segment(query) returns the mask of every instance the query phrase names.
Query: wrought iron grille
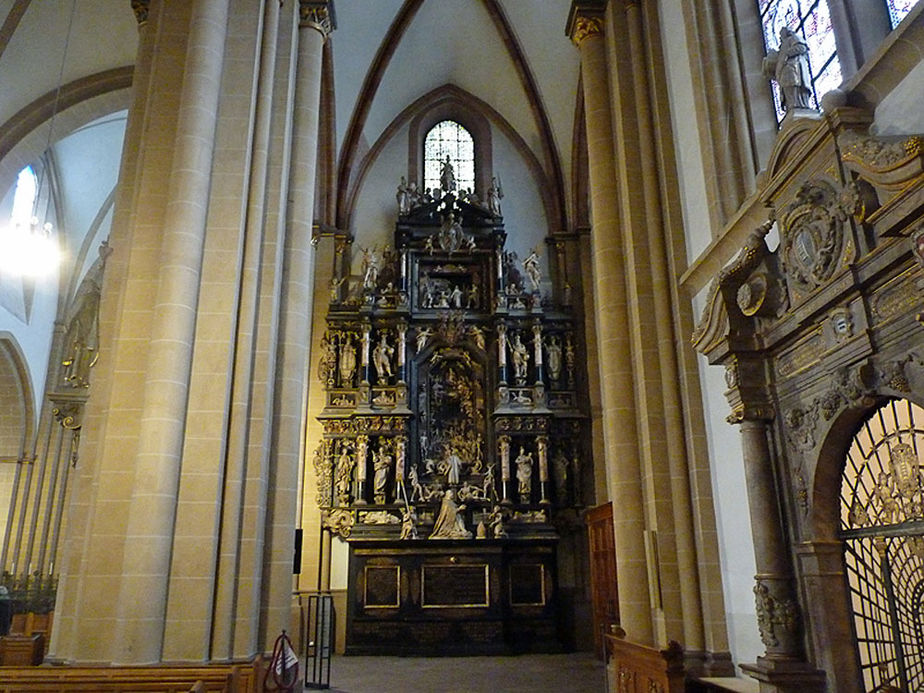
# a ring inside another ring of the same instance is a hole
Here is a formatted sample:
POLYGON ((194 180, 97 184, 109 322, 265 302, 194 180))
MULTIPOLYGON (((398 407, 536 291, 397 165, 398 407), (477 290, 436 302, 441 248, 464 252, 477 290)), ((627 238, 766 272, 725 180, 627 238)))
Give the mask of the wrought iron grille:
POLYGON ((841 537, 844 541, 844 559, 851 598, 857 651, 866 691, 878 691, 889 685, 908 691, 924 690, 924 521, 924 475, 919 450, 924 449, 924 409, 906 400, 892 400, 872 413, 853 438, 841 482, 841 537))

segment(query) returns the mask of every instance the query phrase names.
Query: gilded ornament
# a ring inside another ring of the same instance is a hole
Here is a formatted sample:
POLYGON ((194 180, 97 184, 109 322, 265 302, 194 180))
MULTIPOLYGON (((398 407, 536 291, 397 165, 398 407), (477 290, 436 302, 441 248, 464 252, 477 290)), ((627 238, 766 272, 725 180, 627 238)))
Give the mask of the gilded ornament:
POLYGON ((603 31, 603 23, 602 18, 582 15, 577 17, 574 30, 572 34, 572 40, 579 47, 584 39, 595 36, 602 35, 603 31))

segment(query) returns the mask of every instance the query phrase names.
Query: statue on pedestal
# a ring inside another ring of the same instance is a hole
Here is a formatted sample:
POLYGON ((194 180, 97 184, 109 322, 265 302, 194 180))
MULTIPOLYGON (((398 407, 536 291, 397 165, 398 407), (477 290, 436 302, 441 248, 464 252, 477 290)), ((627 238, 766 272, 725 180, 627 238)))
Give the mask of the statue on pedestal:
POLYGON ((456 189, 456 179, 454 173, 454 168, 450 160, 450 156, 447 154, 444 162, 441 163, 441 167, 440 184, 443 192, 446 193, 450 192, 456 189))
POLYGON ((377 453, 373 452, 373 465, 374 471, 373 488, 375 503, 385 503, 386 497, 386 490, 388 478, 388 474, 392 465, 392 456, 383 450, 377 453))
POLYGON ((384 381, 386 377, 391 377, 393 374, 391 364, 391 357, 395 350, 387 341, 387 335, 382 334, 379 343, 373 351, 373 361, 379 381, 384 381))
POLYGON ((379 259, 374 248, 372 250, 365 248, 363 250, 362 266, 363 280, 362 286, 365 291, 373 291, 377 288, 379 269, 379 259))
POLYGON ((487 200, 488 210, 495 216, 501 216, 500 200, 503 199, 503 193, 500 182, 497 177, 492 177, 492 183, 487 192, 487 200))
POLYGON ((776 81, 780 89, 782 107, 787 113, 796 108, 810 108, 811 85, 812 83, 808 60, 808 48, 805 42, 790 29, 784 26, 780 29, 778 50, 770 50, 763 62, 763 72, 767 77, 776 81))
POLYGON ((541 281, 541 271, 538 253, 535 249, 531 249, 530 253, 523 261, 523 267, 532 287, 532 292, 538 292, 541 281))
POLYGON ((519 333, 515 333, 510 343, 511 353, 511 357, 514 365, 515 377, 518 383, 524 383, 527 377, 527 371, 529 356, 527 347, 523 344, 519 333))
POLYGON ((340 354, 339 371, 341 379, 341 384, 347 386, 352 383, 352 379, 357 365, 356 348, 353 344, 352 337, 348 335, 341 341, 340 354))
POLYGON ((521 502, 529 503, 531 494, 532 466, 533 461, 531 452, 527 454, 521 445, 519 454, 515 461, 517 466, 516 477, 518 481, 518 491, 521 502))

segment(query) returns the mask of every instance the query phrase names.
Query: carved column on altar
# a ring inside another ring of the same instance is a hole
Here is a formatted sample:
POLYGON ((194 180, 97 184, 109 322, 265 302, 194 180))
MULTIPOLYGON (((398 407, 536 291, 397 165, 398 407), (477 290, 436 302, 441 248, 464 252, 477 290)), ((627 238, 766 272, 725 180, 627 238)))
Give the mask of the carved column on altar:
POLYGON ((497 324, 498 367, 498 379, 499 385, 506 385, 507 381, 507 357, 506 324, 502 321, 497 324))
POLYGON ((824 690, 824 673, 814 669, 806 662, 802 634, 802 619, 795 591, 792 565, 784 533, 776 491, 769 440, 769 423, 773 416, 771 408, 765 405, 746 406, 738 403, 728 421, 739 424, 741 436, 756 568, 754 591, 758 624, 762 641, 766 648, 764 657, 759 657, 756 664, 742 664, 742 669, 761 682, 761 690, 791 693, 824 690))
POLYGON ((406 383, 406 353, 407 349, 406 345, 407 323, 402 321, 397 324, 397 378, 399 384, 406 383))
POLYGON ((361 352, 361 363, 360 402, 367 405, 371 403, 371 368, 370 357, 371 331, 372 327, 369 321, 365 320, 362 325, 361 352))
POLYGON ((541 493, 540 504, 548 506, 551 502, 549 499, 549 478, 548 455, 548 436, 544 435, 537 436, 537 449, 540 489, 541 493))
POLYGON ((355 505, 363 505, 367 504, 366 497, 367 463, 367 455, 369 438, 365 435, 359 435, 356 439, 356 479, 357 487, 355 505))
POLYGON ((535 386, 544 386, 544 374, 542 348, 542 329, 541 324, 538 320, 532 325, 535 369, 535 386))
POLYGON ((502 495, 501 502, 505 505, 511 505, 512 502, 509 496, 510 468, 510 436, 503 435, 498 438, 498 443, 501 472, 501 477, 502 495))

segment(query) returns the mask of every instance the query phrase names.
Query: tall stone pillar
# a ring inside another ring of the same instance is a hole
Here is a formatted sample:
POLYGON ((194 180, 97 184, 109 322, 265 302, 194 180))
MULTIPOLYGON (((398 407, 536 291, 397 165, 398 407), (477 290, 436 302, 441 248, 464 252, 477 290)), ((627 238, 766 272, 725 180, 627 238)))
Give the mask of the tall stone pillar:
POLYGON ((742 665, 742 669, 761 682, 761 692, 797 693, 824 690, 825 673, 813 669, 805 660, 801 614, 795 591, 791 558, 785 538, 776 491, 768 435, 768 422, 772 414, 767 407, 741 407, 729 419, 740 426, 751 525, 754 545, 756 574, 754 590, 758 623, 762 640, 766 648, 765 655, 755 664, 742 665))
POLYGON ((645 525, 636 422, 635 390, 627 326, 629 322, 622 231, 620 227, 619 193, 614 166, 616 159, 601 8, 594 2, 588 10, 576 4, 569 19, 568 32, 580 50, 587 137, 593 229, 592 240, 596 322, 603 409, 605 459, 610 499, 618 510, 614 518, 620 622, 631 640, 645 644, 654 641, 644 536, 645 525))
POLYGON ((312 229, 317 159, 322 57, 323 45, 333 27, 329 2, 300 0, 291 169, 282 280, 282 300, 276 375, 272 448, 276 454, 271 463, 267 527, 268 557, 266 580, 269 596, 264 603, 267 638, 289 626, 289 594, 293 588, 292 565, 292 545, 297 511, 299 469, 307 457, 304 446, 307 417, 307 400, 315 254, 312 242, 312 229))
POLYGON ((160 660, 169 574, 177 492, 186 421, 186 407, 205 230, 229 1, 195 0, 191 10, 188 49, 177 120, 176 145, 170 177, 160 251, 159 282, 155 298, 135 466, 135 480, 128 517, 116 627, 116 662, 155 662, 160 660))

